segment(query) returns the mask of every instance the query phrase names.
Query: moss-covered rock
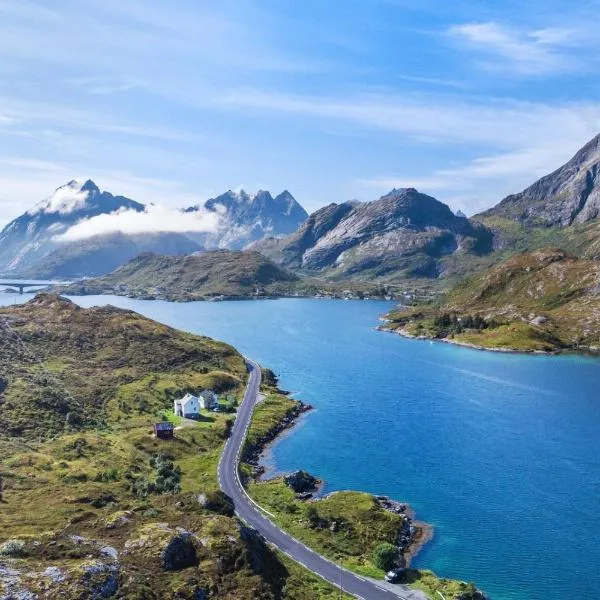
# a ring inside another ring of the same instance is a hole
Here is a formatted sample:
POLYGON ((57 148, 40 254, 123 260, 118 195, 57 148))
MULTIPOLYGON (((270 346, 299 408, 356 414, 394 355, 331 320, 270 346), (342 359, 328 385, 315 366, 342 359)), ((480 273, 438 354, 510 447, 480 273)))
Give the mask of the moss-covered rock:
POLYGON ((148 560, 152 561, 164 570, 170 571, 179 570, 198 564, 197 550, 202 546, 200 540, 190 532, 180 528, 173 528, 164 523, 144 525, 135 539, 126 541, 124 555, 129 556, 141 555, 148 560))

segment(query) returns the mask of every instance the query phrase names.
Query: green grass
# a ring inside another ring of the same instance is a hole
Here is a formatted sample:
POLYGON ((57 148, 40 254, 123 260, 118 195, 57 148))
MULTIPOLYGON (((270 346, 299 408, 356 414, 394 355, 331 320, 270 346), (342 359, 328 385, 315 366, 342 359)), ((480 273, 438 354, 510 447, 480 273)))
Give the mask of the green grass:
POLYGON ((27 555, 11 563, 34 593, 71 600, 93 596, 83 570, 87 560, 107 560, 98 554, 99 546, 114 546, 122 556, 119 594, 133 600, 156 600, 173 597, 192 598, 195 585, 201 585, 224 600, 302 600, 315 597, 336 598, 334 589, 292 563, 287 566, 261 541, 243 534, 236 519, 203 508, 196 497, 218 490, 217 467, 232 415, 204 411, 200 421, 177 430, 173 441, 155 439, 151 425, 171 409, 174 396, 208 386, 239 398, 247 376, 244 360, 232 347, 208 339, 179 332, 129 312, 110 308, 86 310, 52 297, 42 297, 32 305, 0 309, 1 314, 12 319, 26 350, 0 330, 1 403, 0 466, 4 488, 0 514, 0 545, 8 539, 23 539, 27 555), (203 541, 197 565, 173 573, 160 568, 160 551, 167 538, 161 523, 190 530, 203 541), (153 457, 164 454, 171 474, 182 472, 178 493, 156 493, 178 487, 132 485, 132 481, 156 483, 160 474, 153 457), (49 566, 60 567, 67 579, 59 585, 37 576, 49 566), (93 540, 83 549, 75 547, 72 534, 93 540), (65 417, 70 411, 81 416, 76 422, 65 417), (146 538, 154 540, 151 544, 141 544, 146 538))
POLYGON ((279 479, 260 483, 251 483, 248 488, 251 496, 263 507, 275 514, 277 524, 308 545, 334 560, 342 558, 345 566, 363 575, 382 578, 384 573, 371 564, 371 553, 378 544, 384 541, 394 543, 402 522, 401 518, 378 507, 371 495, 358 492, 339 492, 317 502, 305 502, 296 500, 294 492, 279 479), (307 512, 310 507, 315 507, 324 526, 316 527, 311 526, 307 512), (338 523, 339 531, 333 532, 328 527, 334 520, 338 523))
MULTIPOLYGON (((281 552, 277 552, 277 556, 287 570, 289 575, 286 581, 285 590, 285 597, 289 600, 338 600, 340 597, 339 589, 317 576, 302 567, 281 552)), ((354 597, 344 593, 340 596, 344 600, 352 600, 354 597)))
POLYGON ((491 349, 512 349, 517 351, 528 352, 536 351, 547 352, 555 351, 558 347, 549 334, 536 327, 520 322, 508 324, 484 330, 480 332, 465 332, 454 335, 451 339, 457 342, 475 345, 491 349))

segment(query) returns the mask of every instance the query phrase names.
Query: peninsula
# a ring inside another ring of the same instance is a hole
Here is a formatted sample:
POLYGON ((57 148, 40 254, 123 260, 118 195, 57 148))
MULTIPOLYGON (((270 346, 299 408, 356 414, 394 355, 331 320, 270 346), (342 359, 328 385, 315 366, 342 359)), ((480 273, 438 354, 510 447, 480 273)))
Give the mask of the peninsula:
POLYGON ((399 308, 386 315, 382 330, 391 331, 407 336, 434 339, 490 350, 536 352, 555 352, 563 350, 595 352, 600 350, 600 266, 598 261, 574 257, 559 249, 545 248, 531 252, 517 254, 493 267, 466 279, 451 290, 439 302, 399 308))

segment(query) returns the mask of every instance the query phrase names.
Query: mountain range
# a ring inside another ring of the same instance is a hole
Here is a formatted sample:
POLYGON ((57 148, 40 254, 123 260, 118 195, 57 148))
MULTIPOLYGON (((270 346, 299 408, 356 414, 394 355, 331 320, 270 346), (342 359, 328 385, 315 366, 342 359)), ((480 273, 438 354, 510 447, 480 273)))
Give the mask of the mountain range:
POLYGON ((243 190, 237 192, 229 190, 225 193, 209 200, 202 204, 187 208, 185 212, 190 213, 206 210, 216 213, 224 217, 216 231, 205 234, 189 234, 192 238, 208 248, 242 249, 251 243, 266 237, 277 237, 293 233, 307 219, 308 214, 287 190, 274 197, 267 191, 261 190, 252 196, 243 190))
POLYGON ((251 195, 244 191, 231 191, 181 211, 179 216, 217 215, 216 226, 204 232, 184 231, 175 233, 115 234, 93 237, 77 242, 60 242, 56 239, 75 225, 95 216, 131 211, 134 215, 148 210, 147 205, 102 191, 91 181, 74 180, 58 189, 47 199, 6 226, 0 234, 0 272, 24 274, 46 278, 106 274, 142 252, 170 255, 188 254, 213 249, 254 249, 284 268, 304 276, 324 278, 330 281, 356 280, 383 283, 401 283, 410 280, 428 281, 444 287, 466 275, 491 266, 517 252, 552 246, 561 248, 573 255, 595 260, 600 254, 600 135, 589 142, 566 164, 519 193, 507 197, 494 207, 470 218, 452 212, 447 205, 413 188, 395 189, 376 200, 365 202, 352 201, 330 204, 308 215, 287 190, 274 197, 267 190, 251 195))
POLYGON ((78 222, 102 214, 107 214, 122 210, 131 210, 139 212, 145 210, 142 204, 121 196, 114 196, 107 192, 103 192, 90 180, 73 180, 59 188, 46 199, 8 224, 0 233, 0 272, 16 272, 24 270, 57 248, 58 244, 56 238, 78 222))
POLYGON ((483 254, 492 250, 492 234, 485 226, 454 214, 447 205, 412 188, 396 189, 372 202, 350 202, 329 205, 317 211, 291 236, 258 242, 253 247, 286 267, 314 273, 320 271, 334 277, 350 277, 395 279, 417 277, 438 277, 444 275, 446 257, 459 254, 483 254))
POLYGON ((308 215, 287 190, 274 197, 267 191, 261 191, 252 196, 243 191, 235 192, 229 191, 200 205, 182 210, 182 214, 190 216, 190 231, 170 232, 127 233, 115 232, 97 235, 76 241, 61 241, 61 237, 74 226, 103 215, 117 215, 125 211, 146 212, 148 206, 125 197, 101 191, 92 180, 72 180, 37 205, 8 224, 0 233, 0 272, 39 278, 73 278, 106 274, 140 253, 147 252, 168 255, 187 254, 213 248, 242 248, 266 235, 277 236, 292 233, 308 215), (208 233, 194 233, 192 219, 200 210, 218 215, 216 228, 208 233))

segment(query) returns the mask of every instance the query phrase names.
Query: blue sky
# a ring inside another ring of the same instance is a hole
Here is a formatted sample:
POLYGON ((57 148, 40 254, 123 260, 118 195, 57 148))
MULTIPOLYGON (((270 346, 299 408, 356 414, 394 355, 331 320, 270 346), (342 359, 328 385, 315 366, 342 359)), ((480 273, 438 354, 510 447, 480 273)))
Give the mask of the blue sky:
POLYGON ((600 129, 600 19, 597 2, 530 1, 320 0, 205 0, 169 2, 154 0, 56 0, 52 3, 27 0, 0 0, 0 224, 12 218, 73 177, 92 177, 100 187, 142 201, 184 207, 231 188, 282 190, 287 187, 309 211, 330 202, 375 199, 393 187, 413 186, 471 214, 489 206, 561 164, 600 129))

